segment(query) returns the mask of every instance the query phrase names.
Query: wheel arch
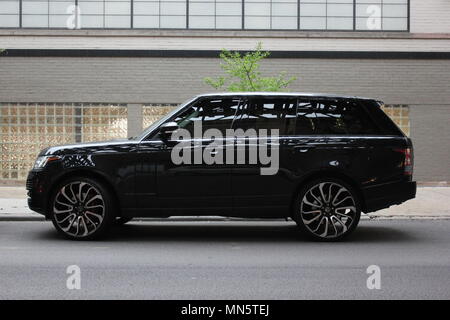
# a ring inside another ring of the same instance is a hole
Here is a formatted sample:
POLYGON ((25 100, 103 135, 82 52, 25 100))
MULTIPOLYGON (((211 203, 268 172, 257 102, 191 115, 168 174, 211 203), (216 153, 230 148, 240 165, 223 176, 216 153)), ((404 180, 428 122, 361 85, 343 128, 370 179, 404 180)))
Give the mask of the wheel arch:
POLYGON ((51 204, 52 196, 55 192, 57 186, 65 180, 72 178, 78 177, 85 178, 90 178, 98 181, 105 186, 112 195, 112 197, 117 204, 118 211, 118 215, 120 215, 121 211, 120 201, 117 192, 110 181, 102 174, 96 171, 91 170, 87 169, 77 169, 64 173, 56 178, 53 182, 51 188, 47 194, 45 215, 47 219, 52 218, 50 217, 51 209, 51 204))
POLYGON ((294 208, 295 200, 301 188, 311 181, 322 178, 332 178, 339 179, 345 182, 350 185, 354 189, 356 193, 361 206, 361 210, 364 212, 366 208, 364 196, 362 192, 361 187, 356 180, 347 174, 343 172, 335 170, 321 170, 315 171, 310 173, 304 177, 297 184, 291 197, 290 210, 291 214, 294 208))

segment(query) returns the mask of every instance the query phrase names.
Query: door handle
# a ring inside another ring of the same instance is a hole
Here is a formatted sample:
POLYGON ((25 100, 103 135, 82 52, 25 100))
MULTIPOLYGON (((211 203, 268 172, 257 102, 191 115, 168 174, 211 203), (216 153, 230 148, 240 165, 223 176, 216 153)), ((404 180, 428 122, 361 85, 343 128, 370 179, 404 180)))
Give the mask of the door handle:
POLYGON ((307 152, 312 149, 314 149, 317 147, 313 145, 300 145, 302 146, 298 146, 292 147, 292 153, 298 152, 303 153, 307 152))

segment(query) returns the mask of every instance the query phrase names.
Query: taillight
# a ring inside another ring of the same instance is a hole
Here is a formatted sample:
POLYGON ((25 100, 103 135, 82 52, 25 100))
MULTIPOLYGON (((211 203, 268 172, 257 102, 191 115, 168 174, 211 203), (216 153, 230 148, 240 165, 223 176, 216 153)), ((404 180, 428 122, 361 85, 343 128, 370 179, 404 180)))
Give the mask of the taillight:
POLYGON ((409 148, 394 149, 394 151, 404 154, 403 169, 404 167, 404 175, 411 176, 413 175, 413 151, 411 147, 407 147, 409 148))

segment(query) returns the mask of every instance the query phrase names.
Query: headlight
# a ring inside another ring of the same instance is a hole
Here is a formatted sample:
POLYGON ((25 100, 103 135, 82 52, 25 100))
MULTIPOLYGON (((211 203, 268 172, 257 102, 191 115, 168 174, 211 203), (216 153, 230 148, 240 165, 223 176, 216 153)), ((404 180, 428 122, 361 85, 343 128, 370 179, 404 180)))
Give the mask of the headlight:
POLYGON ((52 161, 60 160, 61 158, 57 156, 41 156, 36 159, 36 160, 33 167, 35 169, 40 169, 45 167, 47 163, 51 162, 52 161))

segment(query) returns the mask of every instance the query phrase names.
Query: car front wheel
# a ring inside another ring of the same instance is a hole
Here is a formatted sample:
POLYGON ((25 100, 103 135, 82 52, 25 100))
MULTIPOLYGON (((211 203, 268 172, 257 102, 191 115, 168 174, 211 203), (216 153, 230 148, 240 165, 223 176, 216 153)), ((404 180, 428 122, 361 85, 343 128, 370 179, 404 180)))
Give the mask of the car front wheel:
POLYGON ((67 238, 75 240, 85 240, 97 238, 105 234, 115 217, 113 199, 108 189, 95 180, 88 178, 72 178, 61 183, 54 193, 52 199, 52 221, 56 229, 67 238))
POLYGON ((318 179, 307 184, 302 188, 297 197, 294 209, 294 219, 301 230, 314 239, 322 241, 337 241, 343 239, 354 231, 359 222, 361 212, 359 200, 353 188, 343 181, 336 179, 318 179))

